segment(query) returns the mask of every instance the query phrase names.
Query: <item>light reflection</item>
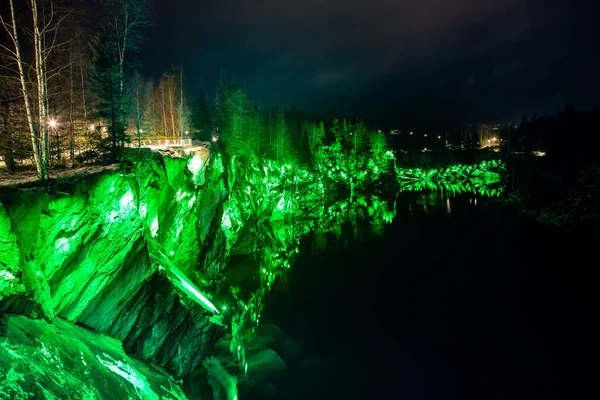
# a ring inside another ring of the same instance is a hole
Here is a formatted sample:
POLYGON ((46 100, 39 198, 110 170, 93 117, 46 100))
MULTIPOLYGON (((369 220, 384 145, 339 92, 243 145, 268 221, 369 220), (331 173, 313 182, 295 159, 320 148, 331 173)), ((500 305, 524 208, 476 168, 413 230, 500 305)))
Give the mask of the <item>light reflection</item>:
MULTIPOLYGON (((338 199, 331 203, 325 200, 325 186, 328 181, 343 182, 345 172, 333 163, 329 166, 332 172, 326 177, 298 167, 267 160, 251 162, 231 157, 231 171, 245 171, 245 175, 236 184, 236 190, 225 203, 221 226, 227 241, 228 251, 237 246, 242 235, 249 235, 245 222, 252 221, 251 243, 247 250, 255 255, 257 286, 253 291, 243 292, 238 288, 231 288, 232 318, 235 318, 235 329, 232 323, 232 348, 238 356, 240 369, 244 370, 247 364, 245 358, 245 345, 259 321, 259 315, 263 309, 266 295, 278 280, 285 281, 300 249, 302 237, 312 234, 312 245, 315 250, 323 249, 329 237, 340 238, 345 234, 351 234, 356 238, 363 235, 381 235, 396 217, 396 199, 385 199, 356 190, 352 191, 348 198, 338 199)), ((465 194, 488 197, 499 196, 503 189, 502 182, 503 164, 497 161, 488 161, 473 165, 458 165, 435 169, 395 169, 400 192, 421 192, 415 204, 426 213, 431 213, 436 206, 443 209, 450 215, 452 211, 450 198, 465 194)), ((369 170, 378 171, 379 166, 373 163, 369 170)), ((408 208, 410 215, 414 213, 413 206, 410 202, 408 208)))

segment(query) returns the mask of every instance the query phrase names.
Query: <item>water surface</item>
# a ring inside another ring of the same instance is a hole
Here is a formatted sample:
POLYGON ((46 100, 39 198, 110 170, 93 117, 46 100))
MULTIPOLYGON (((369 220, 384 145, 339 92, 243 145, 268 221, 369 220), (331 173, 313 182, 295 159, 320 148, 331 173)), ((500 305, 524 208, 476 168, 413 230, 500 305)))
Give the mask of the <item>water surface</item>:
POLYGON ((278 325, 299 344, 299 355, 285 359, 288 367, 285 377, 276 384, 279 399, 403 398, 412 399, 514 399, 582 398, 588 389, 592 336, 592 266, 586 258, 591 249, 586 239, 554 231, 519 218, 494 206, 489 200, 465 194, 450 198, 439 192, 428 193, 406 192, 397 195, 395 219, 380 230, 370 221, 344 222, 340 236, 329 234, 325 242, 313 234, 303 238, 299 255, 284 284, 277 285, 268 297, 263 320, 278 325))

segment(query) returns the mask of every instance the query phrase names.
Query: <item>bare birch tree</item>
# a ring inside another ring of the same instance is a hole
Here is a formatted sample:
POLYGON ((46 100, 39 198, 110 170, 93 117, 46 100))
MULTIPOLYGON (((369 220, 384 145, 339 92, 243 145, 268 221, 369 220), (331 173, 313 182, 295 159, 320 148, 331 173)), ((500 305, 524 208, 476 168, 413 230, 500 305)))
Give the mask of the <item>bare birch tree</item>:
POLYGON ((138 50, 138 46, 142 39, 142 30, 149 25, 148 14, 148 0, 102 0, 108 14, 107 30, 109 34, 115 42, 117 46, 119 69, 119 86, 122 98, 124 94, 124 84, 126 69, 126 58, 129 54, 138 50))
POLYGON ((28 127, 30 132, 35 162, 39 177, 44 180, 48 179, 49 149, 48 126, 48 81, 54 77, 68 66, 60 66, 49 71, 47 67, 54 51, 65 44, 57 42, 60 25, 70 13, 65 13, 61 16, 55 9, 52 1, 40 13, 38 0, 28 0, 29 10, 31 14, 31 29, 25 26, 17 20, 14 0, 9 0, 10 12, 10 21, 5 20, 0 14, 0 22, 4 27, 8 35, 10 42, 9 46, 1 45, 6 55, 17 67, 16 73, 20 82, 21 90, 26 111, 28 127), (19 31, 31 32, 33 52, 33 62, 27 63, 24 59, 19 31), (32 83, 29 79, 29 70, 35 77, 32 83), (37 109, 35 103, 30 100, 35 98, 37 102, 37 109))

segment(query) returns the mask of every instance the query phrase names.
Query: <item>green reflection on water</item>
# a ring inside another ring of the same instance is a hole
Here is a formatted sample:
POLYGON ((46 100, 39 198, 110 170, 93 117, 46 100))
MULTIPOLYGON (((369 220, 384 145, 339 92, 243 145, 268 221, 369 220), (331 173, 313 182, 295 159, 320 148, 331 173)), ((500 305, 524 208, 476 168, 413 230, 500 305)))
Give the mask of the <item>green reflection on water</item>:
POLYGON ((419 168, 409 169, 397 169, 397 178, 401 191, 445 191, 448 197, 452 197, 463 194, 472 194, 487 197, 496 197, 502 194, 504 187, 502 184, 502 177, 506 171, 503 163, 498 160, 491 160, 472 165, 454 165, 442 168, 424 169, 419 168))
MULTIPOLYGON (((251 243, 242 252, 254 255, 259 282, 258 288, 250 293, 242 293, 241 288, 231 287, 232 303, 238 305, 231 318, 232 336, 231 351, 238 356, 240 370, 247 373, 246 348, 256 328, 261 322, 260 317, 264 307, 266 295, 278 280, 284 281, 299 251, 301 237, 314 231, 317 248, 324 248, 328 234, 340 238, 345 228, 351 225, 356 236, 358 221, 367 221, 372 234, 382 234, 386 224, 390 224, 396 216, 396 201, 383 199, 374 195, 357 195, 351 191, 350 198, 341 199, 331 204, 325 204, 325 181, 327 174, 321 175, 308 170, 271 161, 254 162, 234 159, 232 163, 232 171, 236 171, 236 183, 225 206, 222 227, 227 238, 228 250, 233 249, 239 243, 251 243), (251 235, 251 240, 245 240, 247 235, 251 235)), ((475 165, 455 165, 443 168, 427 169, 396 169, 396 178, 400 186, 400 191, 442 192, 442 199, 467 193, 482 196, 498 196, 503 192, 502 177, 506 167, 499 161, 486 161, 475 165)))

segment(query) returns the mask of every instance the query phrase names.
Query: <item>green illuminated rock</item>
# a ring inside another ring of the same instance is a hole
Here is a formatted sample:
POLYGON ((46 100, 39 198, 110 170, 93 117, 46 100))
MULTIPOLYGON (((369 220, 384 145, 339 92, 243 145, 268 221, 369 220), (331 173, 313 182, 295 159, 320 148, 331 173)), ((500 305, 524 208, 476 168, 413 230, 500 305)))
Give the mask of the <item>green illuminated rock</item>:
MULTIPOLYGON (((0 313, 20 314, 56 323, 52 329, 42 321, 35 321, 37 332, 59 329, 76 335, 68 323, 81 325, 122 344, 124 351, 161 366, 177 378, 196 376, 203 363, 214 389, 232 400, 237 394, 238 377, 247 386, 255 373, 261 380, 286 368, 276 352, 266 344, 257 345, 256 331, 260 329, 266 295, 278 280, 285 277, 299 251, 301 237, 314 230, 321 247, 329 234, 340 236, 345 226, 362 219, 370 222, 369 230, 380 234, 396 215, 396 203, 370 195, 368 187, 382 194, 390 179, 403 190, 450 190, 492 195, 500 194, 503 165, 494 162, 427 170, 396 170, 392 153, 380 151, 377 159, 346 165, 334 153, 322 155, 328 167, 321 172, 284 163, 215 154, 194 154, 184 157, 165 157, 154 152, 137 150, 127 155, 120 167, 68 182, 53 182, 49 187, 15 187, 0 191, 0 313), (331 183, 349 188, 348 196, 326 205, 326 189, 331 183), (226 358, 222 353, 217 363, 203 362, 214 353, 214 345, 227 332, 226 358), (226 270, 231 255, 243 255, 252 260, 244 270, 226 270), (261 379, 259 370, 266 371, 261 379)), ((146 389, 155 383, 152 379, 131 378, 139 375, 121 355, 95 357, 103 368, 146 389)), ((27 375, 24 369, 4 368, 11 390, 35 390, 35 375, 27 375)), ((50 334, 38 343, 16 342, 18 347, 32 345, 25 352, 28 357, 52 338, 50 334)), ((0 359, 8 355, 14 361, 14 347, 0 347, 0 359)), ((69 398, 65 392, 52 388, 55 398, 69 398)), ((79 382, 92 393, 97 383, 79 382)), ((102 340, 100 347, 111 344, 102 340)))
POLYGON ((2 204, 0 204, 0 300, 6 296, 17 296, 23 294, 25 290, 20 269, 20 253, 15 234, 12 230, 12 224, 2 204))
POLYGON ((131 357, 124 352, 119 341, 73 325, 57 317, 51 325, 42 320, 31 320, 23 316, 1 315, 0 321, 0 398, 15 399, 115 399, 182 400, 187 398, 176 382, 166 372, 138 358, 131 357))
POLYGON ((52 320, 57 316, 108 335, 123 342, 126 351, 136 353, 167 368, 176 376, 183 376, 197 366, 224 328, 211 318, 214 312, 197 299, 204 298, 209 304, 214 287, 206 270, 223 271, 225 245, 220 222, 220 206, 226 195, 220 171, 211 170, 211 181, 199 187, 198 173, 204 175, 207 164, 203 161, 202 170, 189 171, 188 158, 169 158, 149 152, 134 152, 123 161, 120 168, 70 182, 55 182, 51 188, 4 188, 0 194, 0 272, 0 311, 52 320))

